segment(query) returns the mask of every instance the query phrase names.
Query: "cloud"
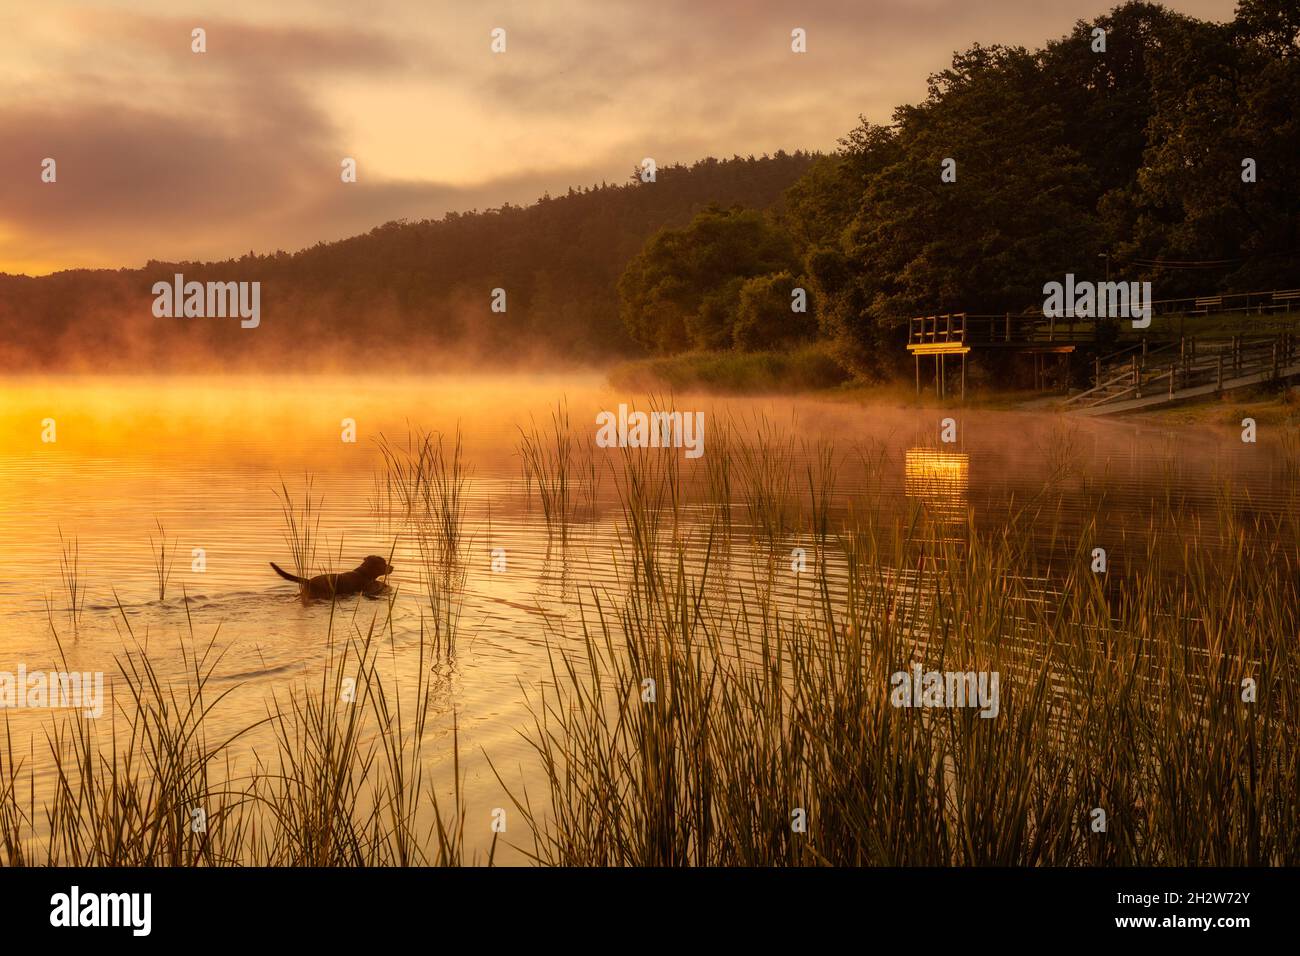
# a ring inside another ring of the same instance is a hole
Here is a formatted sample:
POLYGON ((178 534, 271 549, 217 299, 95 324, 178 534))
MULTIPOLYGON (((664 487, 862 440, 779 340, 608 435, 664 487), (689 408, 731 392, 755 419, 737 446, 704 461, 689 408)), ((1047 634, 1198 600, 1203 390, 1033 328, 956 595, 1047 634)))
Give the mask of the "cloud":
MULTIPOLYGON (((182 16, 165 0, 95 8, 57 1, 21 17, 0 13, 0 143, 0 270, 136 265, 148 258, 208 258, 302 246, 367 230, 389 219, 522 202, 600 180, 621 181, 644 155, 665 163, 784 149, 831 149, 862 115, 887 122, 895 105, 923 97, 926 76, 974 41, 1039 45, 1068 31, 1076 19, 1105 11, 1114 0, 991 0, 974 6, 965 0, 828 0, 812 5, 784 0, 660 0, 656 3, 562 0, 527 5, 491 0, 470 6, 379 0, 375 3, 237 0, 198 3, 182 16), (353 186, 338 181, 343 156, 358 158, 361 180, 353 186), (509 31, 508 53, 491 54, 488 31, 499 24, 509 31), (58 184, 40 183, 40 161, 49 155, 58 161, 58 184), (790 53, 790 29, 808 30, 808 54, 790 53), (208 54, 190 53, 192 27, 208 30, 208 54)), ((1234 0, 1174 0, 1175 8, 1199 16, 1230 17, 1234 0)))
POLYGON ((93 106, 70 108, 53 115, 42 111, 0 111, 0 140, 13 146, 0 155, 0 261, 61 266, 88 264, 138 265, 148 259, 220 258, 250 250, 298 249, 318 241, 347 237, 391 219, 435 217, 450 209, 488 208, 505 202, 526 203, 563 183, 599 180, 596 168, 532 170, 471 185, 430 181, 368 180, 363 171, 357 184, 343 184, 329 121, 308 107, 294 111, 273 100, 238 128, 210 128, 182 122, 175 116, 138 110, 99 111, 93 106), (57 159, 57 184, 40 181, 40 162, 47 154, 57 159), (277 128, 275 138, 245 135, 248 128, 277 128))
POLYGON ((192 29, 202 27, 206 32, 207 53, 202 63, 228 71, 335 73, 341 71, 399 71, 411 67, 417 51, 402 43, 399 35, 382 33, 353 23, 345 26, 284 23, 260 23, 198 14, 188 18, 125 14, 91 10, 77 13, 70 21, 81 33, 93 36, 97 43, 114 46, 131 56, 157 57, 175 65, 200 63, 191 47, 192 29))

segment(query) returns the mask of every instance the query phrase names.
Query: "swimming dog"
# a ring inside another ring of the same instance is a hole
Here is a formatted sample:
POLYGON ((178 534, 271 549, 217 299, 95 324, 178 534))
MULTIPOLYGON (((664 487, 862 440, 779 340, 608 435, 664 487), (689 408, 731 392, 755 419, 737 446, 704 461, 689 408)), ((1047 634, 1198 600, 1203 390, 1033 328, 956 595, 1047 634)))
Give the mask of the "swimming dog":
POLYGON ((309 579, 288 573, 273 562, 269 563, 277 574, 304 587, 308 596, 312 598, 327 599, 358 594, 376 596, 387 590, 387 585, 379 580, 393 571, 393 567, 382 556, 372 555, 366 557, 356 569, 342 573, 317 575, 309 579))

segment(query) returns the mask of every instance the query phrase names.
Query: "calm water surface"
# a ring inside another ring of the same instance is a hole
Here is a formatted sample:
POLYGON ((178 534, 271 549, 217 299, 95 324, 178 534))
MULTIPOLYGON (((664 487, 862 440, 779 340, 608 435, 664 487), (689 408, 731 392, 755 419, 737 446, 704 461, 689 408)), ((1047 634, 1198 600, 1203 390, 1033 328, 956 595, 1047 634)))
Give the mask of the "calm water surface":
MULTIPOLYGON (((473 850, 487 847, 490 809, 511 804, 482 756, 486 751, 505 778, 543 792, 532 750, 520 735, 531 722, 521 689, 545 679, 548 640, 578 639, 577 602, 602 589, 618 594, 614 559, 621 517, 613 480, 598 483, 594 508, 585 509, 563 554, 549 546, 540 507, 526 494, 518 451, 519 427, 547 423, 557 402, 566 402, 576 433, 591 441, 595 412, 636 398, 607 388, 599 375, 534 377, 9 379, 0 397, 0 672, 57 667, 60 641, 71 670, 104 671, 111 686, 120 655, 140 642, 168 680, 185 680, 180 640, 190 629, 223 653, 215 681, 232 692, 213 715, 218 727, 234 731, 265 716, 268 700, 319 674, 328 656, 329 605, 302 606, 295 586, 273 575, 268 560, 292 568, 277 491, 282 481, 299 496, 310 473, 313 494, 322 500, 318 565, 345 570, 369 553, 394 554, 393 636, 380 653, 384 669, 409 678, 417 663, 422 594, 414 547, 376 510, 380 435, 403 441, 412 428, 463 433, 470 474, 466 515, 469 569, 455 660, 435 672, 437 718, 431 721, 426 749, 432 778, 450 795, 451 714, 456 714, 473 850), (68 624, 59 558, 74 541, 86 590, 78 627, 68 624), (160 601, 151 548, 160 521, 176 556, 165 599, 160 601), (341 441, 342 420, 356 420, 357 442, 341 441), (491 571, 493 548, 505 549, 506 573, 491 571), (45 419, 54 419, 57 441, 42 442, 45 419), (206 569, 191 567, 193 549, 203 549, 206 569)), ((677 408, 706 410, 706 451, 710 427, 729 415, 740 429, 764 415, 797 443, 831 440, 841 464, 835 505, 846 508, 873 495, 915 500, 960 526, 968 512, 1004 513, 1009 502, 1033 497, 1048 476, 1079 490, 1105 488, 1105 514, 1095 515, 1095 493, 1059 517, 1067 529, 1096 518, 1114 540, 1148 535, 1151 503, 1175 490, 1188 510, 1211 512, 1217 487, 1231 480, 1261 512, 1282 507, 1284 457, 1266 435, 1258 445, 1242 444, 1236 432, 1206 428, 1163 428, 1123 421, 1065 421, 1058 415, 864 407, 827 400, 677 398, 677 408), (951 413, 960 422, 956 444, 939 443, 939 419, 951 413)), ((9 711, 12 734, 30 737, 38 795, 52 784, 45 737, 50 711, 9 711)), ((339 606, 343 625, 364 630, 387 613, 386 602, 352 599, 339 606)), ((249 769, 268 738, 252 736, 235 748, 249 769)), ((703 476, 704 459, 681 462, 687 478, 703 476)))

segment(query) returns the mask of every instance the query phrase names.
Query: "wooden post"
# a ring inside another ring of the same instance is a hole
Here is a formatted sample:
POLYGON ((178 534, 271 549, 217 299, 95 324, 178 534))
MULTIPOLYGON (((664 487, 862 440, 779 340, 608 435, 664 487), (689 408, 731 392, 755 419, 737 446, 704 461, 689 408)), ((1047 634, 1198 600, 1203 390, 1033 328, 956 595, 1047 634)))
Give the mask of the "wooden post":
POLYGON ((966 363, 967 356, 965 352, 963 352, 961 358, 961 400, 964 405, 966 398, 966 363))
POLYGON ((1135 392, 1135 398, 1141 398, 1141 371, 1138 358, 1135 354, 1131 359, 1132 369, 1132 376, 1135 392))
POLYGON ((920 382, 919 355, 920 353, 914 352, 916 383, 916 393, 919 399, 921 392, 920 382))
POLYGON ((1223 354, 1221 350, 1217 357, 1217 376, 1216 380, 1217 386, 1217 391, 1222 391, 1223 385, 1223 354))
POLYGON ((1100 386, 1101 382, 1101 360, 1099 356, 1094 359, 1095 372, 1094 379, 1094 386, 1100 386))

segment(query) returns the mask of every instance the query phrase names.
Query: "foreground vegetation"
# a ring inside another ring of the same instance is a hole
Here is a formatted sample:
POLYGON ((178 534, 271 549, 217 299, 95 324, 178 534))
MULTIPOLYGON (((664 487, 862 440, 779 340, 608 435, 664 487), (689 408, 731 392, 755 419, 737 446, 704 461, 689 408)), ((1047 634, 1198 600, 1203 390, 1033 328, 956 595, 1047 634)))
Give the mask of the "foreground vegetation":
MULTIPOLYGON (((713 517, 701 547, 689 547, 678 508, 677 474, 651 458, 626 457, 623 501, 629 578, 620 600, 598 599, 585 610, 581 650, 555 655, 555 678, 541 693, 532 740, 551 780, 550 814, 533 813, 536 859, 558 865, 863 865, 1294 864, 1300 856, 1300 821, 1293 798, 1300 772, 1300 653, 1297 649, 1296 487, 1284 516, 1243 519, 1242 500, 1225 487, 1214 515, 1192 519, 1172 482, 1147 527, 1125 537, 1131 551, 1102 575, 1089 567, 1093 544, 1118 545, 1121 535, 1094 524, 1075 542, 1058 538, 1061 493, 1050 488, 988 528, 941 511, 903 513, 867 505, 833 519, 834 458, 813 454, 797 526, 810 556, 810 580, 784 599, 776 582, 788 575, 782 531, 790 517, 788 461, 746 482, 743 505, 777 556, 740 570, 728 561, 726 516, 735 502, 711 482, 713 517), (899 709, 888 701, 889 676, 916 662, 928 670, 997 671, 1003 681, 1001 712, 990 720, 971 710, 899 709), (792 825, 802 809, 807 832, 792 825)), ((1069 480, 1078 466, 1067 439, 1060 442, 1053 481, 1069 480)))
MULTIPOLYGON (((1171 474, 1152 497, 1148 525, 1128 529, 1107 518, 1105 487, 1084 475, 1075 437, 1062 430, 1043 451, 1050 471, 1036 496, 975 515, 965 506, 959 461, 938 450, 905 463, 910 498, 893 495, 888 477, 900 468, 882 449, 809 445, 763 420, 722 430, 693 471, 674 453, 621 450, 600 464, 618 492, 617 587, 587 591, 575 618, 551 625, 551 670, 526 687, 535 721, 527 731, 547 793, 526 790, 513 767, 492 765, 531 832, 517 847, 546 865, 1293 865, 1300 861, 1300 643, 1300 443, 1287 439, 1280 506, 1266 511, 1225 483, 1210 506, 1193 507, 1171 474), (1002 682, 997 716, 985 719, 973 708, 897 708, 890 703, 890 675, 916 664, 927 670, 998 672, 1002 682), (1097 518, 1079 531, 1065 517, 1080 502, 1097 518), (1096 546, 1110 553, 1105 573, 1094 571, 1096 546)), ((391 638, 391 604, 381 604, 368 625, 336 609, 326 673, 269 704, 265 721, 219 738, 206 729, 223 696, 212 687, 221 662, 216 643, 183 636, 191 678, 181 687, 163 686, 142 645, 125 655, 121 670, 131 695, 109 728, 77 717, 54 723, 44 754, 8 737, 0 753, 0 843, 10 864, 167 865, 393 865, 465 863, 465 820, 486 828, 490 809, 461 806, 455 739, 448 755, 458 799, 441 805, 427 770, 429 690, 453 650, 464 475, 459 442, 418 436, 386 446, 385 498, 408 533, 422 535, 428 608, 415 686, 388 685, 377 662, 391 638), (232 750, 244 735, 271 733, 253 774, 232 771, 232 750), (22 775, 36 765, 56 769, 54 796, 38 801, 22 775), (206 830, 192 830, 192 808, 206 808, 206 830)), ((563 413, 522 435, 530 483, 548 501, 547 531, 568 548, 590 470, 563 413)), ((311 498, 289 525, 303 535, 311 498)))

